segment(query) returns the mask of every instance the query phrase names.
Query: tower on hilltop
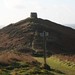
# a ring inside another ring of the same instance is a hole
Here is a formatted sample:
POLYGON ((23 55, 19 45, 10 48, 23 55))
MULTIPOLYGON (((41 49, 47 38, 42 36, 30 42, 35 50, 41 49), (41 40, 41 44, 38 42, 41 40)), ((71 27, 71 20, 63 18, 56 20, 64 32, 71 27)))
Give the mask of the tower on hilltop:
POLYGON ((37 13, 35 12, 31 12, 30 17, 33 18, 37 18, 37 13))

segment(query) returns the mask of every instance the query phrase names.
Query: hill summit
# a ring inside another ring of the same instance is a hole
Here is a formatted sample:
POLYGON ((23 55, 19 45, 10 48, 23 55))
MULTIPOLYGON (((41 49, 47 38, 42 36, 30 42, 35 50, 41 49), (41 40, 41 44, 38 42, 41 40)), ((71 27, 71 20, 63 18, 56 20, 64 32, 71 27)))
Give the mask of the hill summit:
POLYGON ((13 23, 1 29, 0 30, 0 48, 1 52, 3 50, 21 50, 30 51, 28 50, 32 51, 30 50, 42 51, 43 49, 43 38, 42 34, 44 31, 48 33, 48 36, 46 38, 46 45, 47 51, 50 51, 52 53, 75 53, 75 30, 71 28, 55 23, 51 21, 39 18, 37 18, 37 13, 32 13, 30 17, 20 21, 16 23, 13 23))

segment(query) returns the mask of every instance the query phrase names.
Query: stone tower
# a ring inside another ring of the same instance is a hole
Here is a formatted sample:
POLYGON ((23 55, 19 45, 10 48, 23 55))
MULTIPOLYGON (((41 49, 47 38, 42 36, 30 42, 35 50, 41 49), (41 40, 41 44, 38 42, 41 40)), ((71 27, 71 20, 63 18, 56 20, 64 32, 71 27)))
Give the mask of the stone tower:
POLYGON ((33 18, 37 18, 37 13, 35 12, 31 12, 30 17, 33 18))

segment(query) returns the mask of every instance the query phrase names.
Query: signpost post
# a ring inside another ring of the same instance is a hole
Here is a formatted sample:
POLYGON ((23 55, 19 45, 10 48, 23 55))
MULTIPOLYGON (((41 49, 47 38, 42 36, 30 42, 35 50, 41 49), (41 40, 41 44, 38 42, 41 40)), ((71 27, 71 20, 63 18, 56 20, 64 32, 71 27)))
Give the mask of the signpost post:
POLYGON ((44 31, 43 30, 43 34, 42 32, 41 35, 43 38, 43 42, 44 54, 44 67, 45 69, 47 64, 46 61, 46 37, 48 36, 48 32, 44 31))

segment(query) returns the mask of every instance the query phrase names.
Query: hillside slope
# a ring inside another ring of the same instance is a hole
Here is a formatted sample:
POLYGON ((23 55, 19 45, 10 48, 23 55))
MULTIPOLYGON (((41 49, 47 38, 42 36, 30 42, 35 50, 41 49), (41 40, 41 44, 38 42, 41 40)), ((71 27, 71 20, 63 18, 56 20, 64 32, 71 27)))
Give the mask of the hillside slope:
POLYGON ((10 49, 9 50, 15 49, 17 50, 25 48, 29 48, 32 49, 30 48, 37 50, 42 50, 43 48, 43 37, 40 36, 40 34, 44 31, 48 32, 49 35, 48 35, 46 43, 47 43, 47 50, 52 52, 53 53, 75 53, 75 30, 71 28, 67 27, 64 26, 50 21, 38 18, 27 18, 27 19, 19 21, 19 22, 11 24, 7 26, 0 30, 0 49, 1 51, 4 50, 10 49))

